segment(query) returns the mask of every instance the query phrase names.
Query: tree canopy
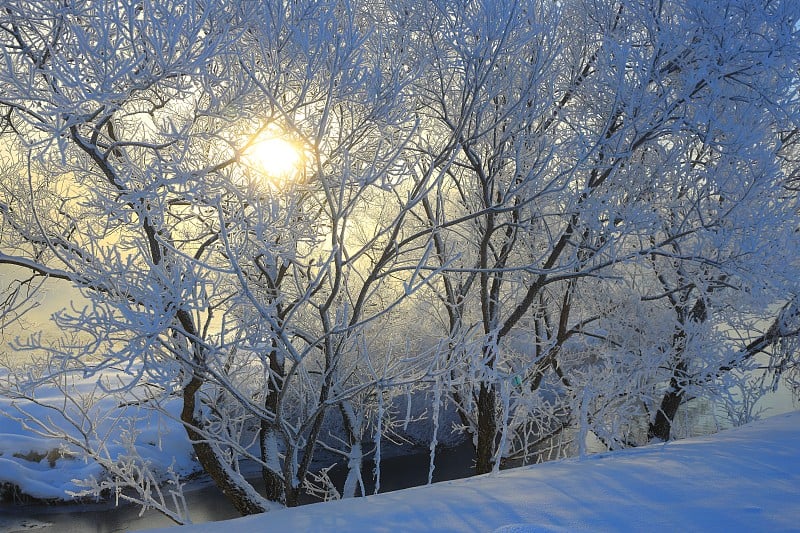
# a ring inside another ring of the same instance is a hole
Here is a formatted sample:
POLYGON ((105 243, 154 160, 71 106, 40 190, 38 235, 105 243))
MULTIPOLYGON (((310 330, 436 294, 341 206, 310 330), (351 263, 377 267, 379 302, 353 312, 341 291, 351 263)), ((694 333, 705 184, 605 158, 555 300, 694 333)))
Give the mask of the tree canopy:
POLYGON ((126 463, 110 452, 92 422, 99 397, 179 418, 203 468, 243 514, 266 511, 272 501, 295 506, 304 490, 351 497, 364 491, 363 460, 371 454, 379 465, 383 440, 410 439, 409 421, 428 421, 418 443, 432 452, 452 430, 472 439, 478 473, 494 471, 506 462, 538 460, 544 447, 582 451, 589 431, 611 449, 671 438, 678 408, 700 398, 725 405, 738 421, 750 415, 747 398, 796 373, 798 241, 798 3, 791 0, 620 0, 616 2, 521 0, 252 1, 248 0, 1 0, 0 5, 0 174, 0 265, 3 269, 0 326, 20 324, 46 278, 82 295, 51 318, 61 334, 55 342, 37 334, 11 344, 42 357, 36 367, 9 369, 1 390, 4 396, 37 402, 37 387, 56 383, 68 397, 70 376, 97 376, 98 390, 80 407, 61 406, 67 425, 82 427, 82 439, 50 419, 30 422, 38 432, 63 438, 107 470, 91 490, 125 486, 135 500, 185 522, 186 510, 148 488, 166 478, 135 457, 126 463), (348 466, 346 481, 336 488, 318 465, 340 460, 348 466), (258 464, 267 490, 259 492, 242 475, 242 463, 258 464))

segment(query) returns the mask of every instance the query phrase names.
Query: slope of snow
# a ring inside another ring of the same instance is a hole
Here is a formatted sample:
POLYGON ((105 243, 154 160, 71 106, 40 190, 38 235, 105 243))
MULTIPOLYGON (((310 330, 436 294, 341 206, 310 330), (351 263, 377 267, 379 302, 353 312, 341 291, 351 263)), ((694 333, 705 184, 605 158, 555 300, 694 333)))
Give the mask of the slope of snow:
MULTIPOLYGON (((68 500, 85 490, 84 481, 93 478, 104 478, 104 470, 100 464, 85 455, 73 442, 90 441, 102 452, 103 458, 111 462, 126 458, 130 459, 130 451, 121 443, 126 437, 133 440, 138 461, 152 465, 157 474, 162 475, 169 467, 184 476, 198 470, 199 466, 193 458, 193 451, 184 430, 176 420, 181 406, 176 402, 166 406, 173 418, 137 405, 121 405, 117 397, 105 396, 96 401, 88 400, 97 386, 97 378, 92 376, 82 379, 76 378, 69 388, 71 401, 66 403, 62 392, 52 387, 43 387, 37 391, 37 403, 23 400, 11 400, 0 395, 0 488, 6 485, 16 486, 25 495, 48 500, 68 500), (47 421, 52 428, 58 427, 54 434, 43 436, 37 432, 40 427, 36 420, 47 421), (69 416, 57 412, 52 406, 65 408, 69 416)), ((0 381, 4 377, 0 369, 0 381)))
POLYGON ((546 531, 800 531, 800 412, 793 412, 710 436, 516 469, 489 475, 361 498, 311 505, 223 522, 156 530, 174 533, 220 533, 230 531, 400 532, 409 531, 528 533, 546 531))

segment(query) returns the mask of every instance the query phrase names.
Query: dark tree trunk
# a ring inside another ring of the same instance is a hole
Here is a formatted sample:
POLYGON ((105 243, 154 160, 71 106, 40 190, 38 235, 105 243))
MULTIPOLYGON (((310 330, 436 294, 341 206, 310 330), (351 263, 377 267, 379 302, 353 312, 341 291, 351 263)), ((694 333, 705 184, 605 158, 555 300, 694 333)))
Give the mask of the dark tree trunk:
POLYGON ((679 407, 682 403, 683 395, 681 390, 673 388, 663 396, 662 401, 653 421, 649 424, 648 431, 648 440, 658 439, 662 441, 666 441, 670 440, 672 423, 679 407))
POLYGON ((672 424, 678 409, 684 400, 685 394, 685 387, 689 377, 687 373, 687 363, 682 360, 676 366, 671 379, 669 388, 662 398, 660 406, 648 428, 648 440, 657 439, 664 441, 670 440, 672 424))
POLYGON ((493 460, 497 439, 496 398, 494 387, 490 384, 482 383, 480 388, 477 405, 478 413, 478 427, 476 455, 476 474, 482 474, 492 472, 493 460))
MULTIPOLYGON (((280 474, 265 466, 262 466, 262 478, 265 484, 265 496, 268 500, 278 502, 285 502, 284 483, 280 474)), ((267 443, 268 436, 273 427, 272 423, 263 419, 260 422, 259 434, 260 444, 260 450, 262 461, 267 462, 269 454, 267 443)))
POLYGON ((685 357, 687 338, 684 322, 687 317, 694 324, 702 324, 707 318, 707 308, 703 298, 698 298, 687 315, 684 304, 674 304, 678 317, 679 329, 673 336, 673 346, 678 361, 674 369, 668 389, 665 393, 653 420, 649 423, 648 432, 648 440, 658 439, 662 441, 670 441, 672 425, 678 409, 685 399, 685 388, 691 379, 688 373, 688 364, 685 357))
POLYGON ((285 503, 287 507, 297 507, 299 504, 299 499, 301 494, 301 490, 297 487, 287 485, 285 488, 285 503))
MULTIPOLYGON (((182 395, 183 404, 181 414, 181 419, 199 462, 203 468, 242 516, 266 512, 266 508, 261 502, 254 500, 245 488, 249 485, 244 479, 236 480, 221 462, 220 458, 199 430, 203 425, 195 416, 197 404, 197 394, 204 382, 202 377, 193 371, 190 380, 183 390, 182 395)), ((191 316, 186 310, 179 310, 176 315, 188 338, 194 354, 195 363, 199 364, 202 360, 201 350, 192 339, 196 336, 196 330, 191 316)))
MULTIPOLYGON (((285 375, 284 368, 278 363, 273 340, 273 349, 269 356, 270 372, 269 382, 267 383, 268 393, 264 403, 265 410, 269 413, 273 413, 276 419, 278 418, 278 410, 279 396, 282 389, 285 375)), ((262 478, 265 484, 266 498, 271 501, 286 503, 286 494, 284 488, 284 480, 280 473, 263 465, 262 470, 262 478)), ((261 460, 265 464, 270 464, 275 458, 269 456, 270 452, 267 440, 272 432, 276 431, 276 421, 261 419, 259 429, 259 439, 261 460)))
POLYGON ((199 422, 195 417, 196 395, 203 382, 201 378, 194 375, 183 391, 183 405, 181 415, 181 419, 198 459, 204 470, 213 480, 242 516, 261 513, 267 510, 262 504, 252 499, 238 482, 234 480, 220 462, 219 458, 212 448, 198 430, 199 422))

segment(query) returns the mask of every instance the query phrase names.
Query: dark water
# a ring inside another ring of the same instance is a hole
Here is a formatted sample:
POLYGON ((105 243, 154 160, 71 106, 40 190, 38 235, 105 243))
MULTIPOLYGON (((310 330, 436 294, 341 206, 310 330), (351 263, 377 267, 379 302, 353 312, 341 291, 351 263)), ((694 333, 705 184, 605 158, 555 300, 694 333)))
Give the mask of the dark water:
MULTIPOLYGON (((31 531, 38 533, 105 533, 129 531, 171 526, 175 523, 152 509, 142 513, 141 507, 128 504, 117 507, 111 504, 18 505, 10 503, 0 503, 0 533, 31 531)), ((426 484, 428 478, 429 454, 417 453, 412 455, 390 457, 381 461, 381 493, 426 484)), ((190 510, 192 521, 198 523, 230 519, 240 516, 209 480, 201 479, 191 483, 184 491, 190 510)), ((473 474, 471 445, 467 444, 437 452, 434 482, 467 477, 473 474)), ((363 468, 367 494, 374 492, 374 483, 370 480, 374 466, 373 461, 365 461, 363 468)), ((339 486, 343 481, 347 470, 343 467, 335 467, 328 473, 339 486)), ((307 497, 306 502, 311 503, 313 499, 307 497)), ((257 487, 257 479, 251 479, 257 487)))
MULTIPOLYGON (((155 511, 149 509, 143 513, 140 506, 125 504, 116 507, 111 503, 97 504, 22 505, 0 504, 0 533, 8 533, 20 531, 32 531, 46 533, 103 533, 133 531, 175 525, 172 521, 155 511)), ((235 510, 209 481, 198 481, 185 491, 185 496, 190 507, 193 521, 197 523, 230 519, 239 516, 235 510)))

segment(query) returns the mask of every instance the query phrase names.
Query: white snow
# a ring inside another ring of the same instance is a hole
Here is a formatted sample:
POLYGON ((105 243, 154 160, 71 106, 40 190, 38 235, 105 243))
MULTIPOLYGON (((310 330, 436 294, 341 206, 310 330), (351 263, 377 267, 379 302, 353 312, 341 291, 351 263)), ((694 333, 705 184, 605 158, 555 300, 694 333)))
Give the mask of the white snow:
MULTIPOLYGON (((366 497, 279 510, 230 522, 209 523, 161 531, 199 533, 235 531, 392 531, 469 531, 515 533, 535 531, 616 531, 625 530, 670 531, 800 531, 800 411, 781 415, 709 436, 527 467, 474 478, 366 497)), ((0 417, 0 483, 15 483, 26 493, 42 498, 67 498, 65 491, 79 491, 81 486, 73 481, 101 475, 99 466, 62 441, 35 436, 23 426, 26 421, 0 417)), ((125 415, 136 415, 135 447, 142 457, 165 470, 170 464, 184 474, 196 468, 186 436, 174 420, 128 406, 125 415)), ((99 414, 106 425, 119 416, 118 405, 106 401, 99 414)), ((54 392, 52 398, 45 394, 43 404, 26 406, 38 417, 48 416, 46 404, 58 397, 54 392)), ((11 401, 0 398, 0 411, 14 412, 11 401)), ((123 453, 110 440, 108 454, 123 453)))
POLYGON ((366 497, 285 509, 230 521, 156 530, 173 533, 219 533, 229 531, 401 532, 412 531, 523 533, 549 531, 800 531, 800 411, 777 416, 710 436, 510 470, 495 474, 366 497))
POLYGON ((97 378, 88 377, 84 379, 76 379, 70 388, 73 404, 65 402, 63 394, 53 387, 43 387, 37 394, 37 403, 0 397, 0 485, 15 485, 25 494, 39 499, 68 500, 86 491, 84 481, 104 478, 104 468, 86 454, 73 442, 92 441, 106 461, 134 460, 122 442, 126 439, 133 439, 138 461, 153 465, 155 473, 162 476, 169 468, 182 475, 188 475, 199 468, 193 457, 192 449, 185 432, 177 421, 178 403, 165 406, 172 418, 137 405, 120 405, 117 398, 108 395, 97 401, 83 402, 96 386, 97 378), (37 421, 47 421, 55 430, 50 436, 36 432, 42 428, 37 421), (69 419, 50 407, 66 405, 69 419))

